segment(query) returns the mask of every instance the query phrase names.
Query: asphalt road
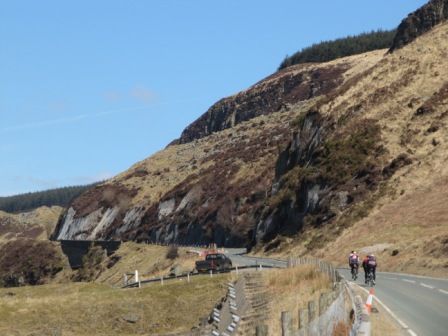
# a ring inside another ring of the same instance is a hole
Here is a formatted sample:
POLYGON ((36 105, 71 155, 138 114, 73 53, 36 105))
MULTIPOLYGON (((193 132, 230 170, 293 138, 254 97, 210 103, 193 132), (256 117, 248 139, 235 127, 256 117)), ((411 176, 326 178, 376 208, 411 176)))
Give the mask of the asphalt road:
MULTIPOLYGON (((375 296, 380 300, 405 324, 410 328, 406 330, 410 335, 429 336, 444 336, 448 335, 448 279, 442 279, 417 276, 397 273, 377 272, 377 279, 375 289, 375 296)), ((369 289, 364 283, 364 274, 361 268, 360 276, 356 282, 359 286, 369 289)), ((347 280, 352 279, 348 269, 338 269, 347 280)))
POLYGON ((247 249, 226 249, 225 253, 232 261, 233 266, 252 266, 257 265, 277 267, 282 268, 286 267, 287 262, 283 260, 273 259, 268 258, 250 257, 245 255, 247 249))
MULTIPOLYGON (((409 335, 428 336, 448 336, 448 279, 433 278, 397 273, 377 272, 377 279, 375 289, 375 296, 385 304, 407 328, 403 328, 409 335)), ((266 258, 250 257, 244 255, 246 249, 228 249, 226 253, 234 265, 242 266, 257 265, 267 265, 277 267, 286 267, 286 261, 266 258)), ((360 276, 356 282, 360 286, 369 289, 364 283, 364 275, 361 268, 360 276)), ((340 273, 348 280, 352 279, 348 269, 339 269, 340 273)))

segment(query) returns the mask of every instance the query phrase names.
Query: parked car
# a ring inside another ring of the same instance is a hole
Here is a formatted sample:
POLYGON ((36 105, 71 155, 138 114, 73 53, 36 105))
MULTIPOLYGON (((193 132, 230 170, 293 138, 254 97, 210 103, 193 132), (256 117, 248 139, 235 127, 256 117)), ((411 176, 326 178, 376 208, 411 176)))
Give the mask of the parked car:
POLYGON ((196 261, 196 270, 199 272, 208 272, 211 270, 214 272, 228 271, 232 267, 232 263, 230 259, 225 255, 221 253, 211 253, 206 256, 204 260, 200 261, 196 261))

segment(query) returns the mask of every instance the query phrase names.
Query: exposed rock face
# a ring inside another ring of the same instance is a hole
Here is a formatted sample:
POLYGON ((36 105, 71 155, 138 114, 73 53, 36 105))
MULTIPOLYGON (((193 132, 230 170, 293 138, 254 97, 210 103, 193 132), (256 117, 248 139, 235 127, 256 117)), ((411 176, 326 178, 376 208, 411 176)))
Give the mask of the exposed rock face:
POLYGON ((256 84, 247 90, 230 97, 221 100, 215 104, 203 115, 184 130, 179 140, 179 143, 184 143, 204 137, 214 132, 229 128, 260 115, 267 114, 279 111, 288 104, 294 104, 298 102, 307 100, 320 95, 326 94, 342 82, 342 74, 347 70, 347 66, 340 65, 317 68, 311 67, 304 65, 299 65, 281 71, 256 84))
POLYGON ((305 224, 319 227, 330 221, 351 204, 363 199, 365 194, 375 190, 381 178, 381 157, 384 152, 381 147, 380 132, 374 120, 365 120, 336 129, 333 121, 329 118, 325 118, 315 111, 310 111, 305 115, 287 148, 279 156, 276 168, 277 175, 268 204, 257 225, 253 242, 268 241, 279 233, 287 235, 295 234, 301 230, 305 224))
POLYGON ((390 50, 390 52, 400 48, 409 43, 419 36, 428 31, 436 25, 448 19, 448 0, 431 0, 425 5, 409 15, 400 24, 397 30, 397 32, 390 50))

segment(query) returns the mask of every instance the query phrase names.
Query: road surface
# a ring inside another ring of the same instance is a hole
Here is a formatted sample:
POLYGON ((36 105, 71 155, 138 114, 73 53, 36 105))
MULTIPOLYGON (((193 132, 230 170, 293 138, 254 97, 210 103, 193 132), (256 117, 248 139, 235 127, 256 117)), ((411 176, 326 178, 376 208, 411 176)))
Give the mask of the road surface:
MULTIPOLYGON (((397 273, 377 272, 377 284, 375 287, 375 296, 379 299, 395 314, 398 319, 408 327, 405 331, 410 335, 427 336, 448 336, 448 279, 431 278, 397 273)), ((275 267, 286 267, 286 261, 275 259, 252 257, 245 256, 245 249, 228 249, 225 254, 231 259, 233 264, 238 266, 261 265, 267 265, 275 267)), ((364 283, 363 274, 361 269, 360 276, 356 282, 359 286, 369 289, 364 283)), ((340 273, 348 280, 352 278, 348 269, 339 269, 340 273)))
POLYGON ((283 260, 266 258, 252 257, 245 255, 246 249, 240 248, 242 249, 226 249, 225 253, 232 261, 233 266, 251 266, 256 265, 269 266, 283 268, 287 266, 287 262, 283 260))
MULTIPOLYGON (((375 289, 375 296, 379 299, 403 322, 411 329, 407 330, 410 335, 429 336, 444 336, 448 335, 448 279, 443 279, 424 277, 397 273, 377 272, 377 279, 375 289)), ((359 286, 369 289, 364 283, 364 274, 361 268, 360 276, 356 282, 359 286)), ((340 273, 348 280, 352 278, 348 269, 339 269, 340 273)))

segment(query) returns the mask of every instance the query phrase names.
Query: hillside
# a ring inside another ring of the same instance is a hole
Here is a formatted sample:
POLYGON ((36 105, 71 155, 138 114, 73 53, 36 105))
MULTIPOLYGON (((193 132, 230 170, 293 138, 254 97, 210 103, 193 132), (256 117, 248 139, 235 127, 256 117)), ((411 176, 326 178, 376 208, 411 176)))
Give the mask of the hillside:
POLYGON ((28 211, 41 207, 54 207, 52 206, 66 207, 76 197, 98 183, 93 184, 78 186, 73 186, 58 188, 35 192, 20 194, 12 196, 0 197, 0 211, 3 211, 12 213, 16 213, 28 211))
MULTIPOLYGON (((349 207, 345 204, 341 209, 327 209, 326 214, 337 218, 330 221, 315 222, 313 226, 305 227, 298 239, 286 239, 270 246, 280 246, 273 253, 279 255, 312 253, 341 263, 345 263, 345 251, 357 249, 364 253, 371 251, 380 255, 386 269, 446 276, 448 268, 448 228, 446 224, 448 219, 448 210, 445 205, 447 200, 447 145, 448 89, 446 65, 448 25, 444 23, 403 48, 383 58, 377 66, 366 71, 352 87, 348 87, 336 97, 320 106, 321 114, 356 123, 367 118, 378 125, 381 132, 381 144, 385 150, 384 154, 372 161, 379 163, 379 180, 373 171, 367 179, 375 182, 368 196, 356 206, 349 207)), ((356 184, 352 190, 359 190, 361 184, 356 184)), ((343 199, 351 199, 341 194, 343 199)))
POLYGON ((288 143, 291 131, 290 124, 296 117, 309 109, 311 105, 361 71, 363 66, 373 64, 380 59, 385 51, 377 51, 367 55, 355 56, 327 63, 292 66, 265 79, 247 90, 217 103, 237 106, 223 115, 214 107, 185 130, 179 144, 172 145, 132 167, 127 171, 85 193, 73 202, 56 230, 54 239, 123 239, 191 243, 206 243, 214 241, 221 245, 238 245, 251 243, 253 236, 253 230, 275 176, 275 165, 279 153, 288 143), (221 131, 206 135, 214 130, 209 124, 221 131))
POLYGON ((337 59, 330 62, 293 65, 270 76, 244 91, 221 100, 185 129, 180 138, 166 148, 112 179, 84 193, 73 201, 53 234, 53 239, 116 239, 193 244, 213 242, 228 246, 250 246, 265 253, 318 255, 342 262, 346 252, 352 249, 372 249, 381 253, 387 265, 400 264, 401 270, 447 274, 448 270, 446 193, 448 140, 447 122, 448 114, 448 47, 447 0, 434 0, 404 20, 397 31, 392 48, 337 59), (390 248, 398 250, 393 258, 390 248))
POLYGON ((53 206, 55 207, 41 207, 32 211, 15 214, 7 213, 0 210, 0 244, 11 239, 22 238, 28 238, 42 240, 48 239, 54 229, 63 210, 61 207, 53 206))

